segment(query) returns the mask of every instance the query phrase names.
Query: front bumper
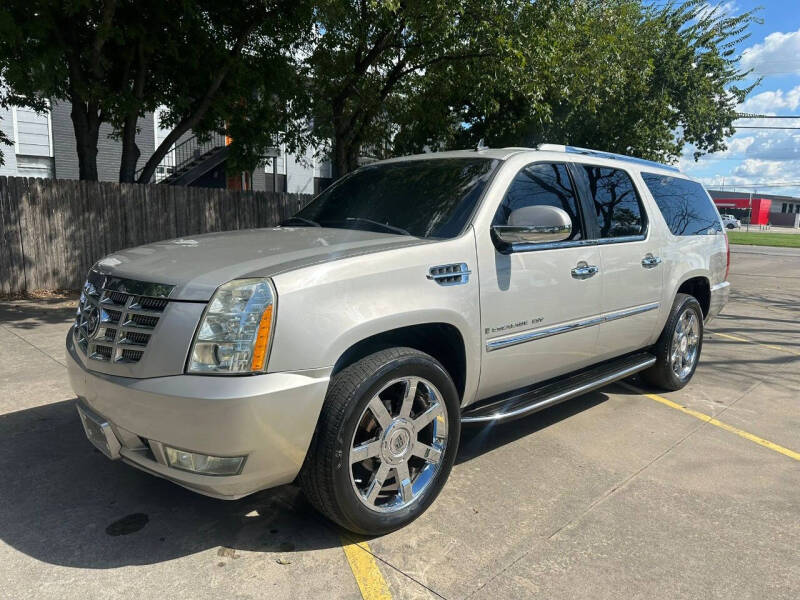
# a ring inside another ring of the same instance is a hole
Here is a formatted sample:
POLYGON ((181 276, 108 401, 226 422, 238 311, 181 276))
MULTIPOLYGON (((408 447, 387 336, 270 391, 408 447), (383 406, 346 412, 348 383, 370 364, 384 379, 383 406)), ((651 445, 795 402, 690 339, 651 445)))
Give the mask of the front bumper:
POLYGON ((327 389, 331 368, 238 377, 183 375, 138 379, 114 376, 87 370, 78 358, 71 333, 67 337, 67 364, 70 383, 77 397, 84 422, 87 415, 98 423, 108 423, 104 431, 115 451, 110 454, 134 466, 203 494, 219 498, 235 499, 262 489, 290 482, 296 477, 302 465, 313 434, 327 389), (167 466, 163 448, 164 444, 184 450, 217 456, 247 456, 241 472, 231 476, 201 475, 167 466))
POLYGON ((710 294, 709 310, 705 320, 706 324, 719 314, 729 300, 730 292, 730 283, 726 280, 711 287, 710 294))

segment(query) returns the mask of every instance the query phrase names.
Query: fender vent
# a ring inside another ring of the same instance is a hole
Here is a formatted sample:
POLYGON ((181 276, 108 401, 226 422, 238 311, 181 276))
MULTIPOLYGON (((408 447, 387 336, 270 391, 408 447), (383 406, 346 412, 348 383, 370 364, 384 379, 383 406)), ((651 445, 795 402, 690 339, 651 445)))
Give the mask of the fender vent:
POLYGON ((466 263, 456 263, 431 267, 427 276, 428 279, 435 281, 439 284, 444 286, 466 284, 469 280, 470 271, 466 263))

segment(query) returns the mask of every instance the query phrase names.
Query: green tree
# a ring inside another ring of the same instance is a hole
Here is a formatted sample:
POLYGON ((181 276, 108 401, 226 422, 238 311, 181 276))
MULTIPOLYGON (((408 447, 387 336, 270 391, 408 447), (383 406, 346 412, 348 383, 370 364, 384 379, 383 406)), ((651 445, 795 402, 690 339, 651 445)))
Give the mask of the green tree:
MULTIPOLYGON (((81 179, 97 180, 97 143, 101 124, 110 123, 123 146, 119 181, 133 181, 140 153, 135 140, 138 118, 160 106, 165 106, 164 124, 174 128, 143 167, 138 181, 147 182, 174 142, 189 130, 202 134, 226 129, 226 124, 241 118, 240 104, 250 102, 272 73, 286 74, 285 63, 293 61, 289 46, 296 43, 310 24, 309 3, 301 0, 249 0, 226 5, 212 0, 64 0, 5 0, 0 7, 0 72, 18 104, 33 105, 47 98, 70 101, 81 179)), ((284 92, 290 81, 284 77, 271 94, 284 92)), ((273 118, 265 122, 258 135, 281 119, 273 118)))
POLYGON ((701 0, 656 5, 640 0, 513 0, 474 6, 469 2, 403 3, 375 3, 337 2, 324 13, 322 40, 313 57, 317 123, 324 124, 333 142, 333 158, 342 173, 352 168, 364 148, 378 157, 430 149, 474 147, 482 138, 491 146, 531 146, 544 141, 585 146, 665 161, 677 159, 686 143, 694 144, 698 154, 721 150, 732 133, 737 106, 754 86, 739 87, 746 74, 739 69, 736 46, 748 37, 748 26, 757 19, 752 11, 734 16, 701 0), (423 67, 402 69, 402 77, 391 79, 401 63, 423 67))
POLYGON ((733 134, 737 106, 755 86, 739 87, 746 74, 739 69, 736 45, 747 38, 749 24, 756 20, 753 11, 733 16, 700 0, 654 7, 639 0, 585 0, 580 2, 557 1, 528 4, 519 14, 503 77, 488 77, 478 70, 473 76, 469 87, 483 92, 476 94, 454 87, 450 105, 463 107, 453 121, 463 124, 449 137, 453 146, 471 145, 483 137, 491 145, 534 145, 541 142, 562 143, 636 155, 656 160, 671 161, 679 157, 686 142, 694 145, 698 155, 725 149, 725 138, 733 134))
MULTIPOLYGON (((229 134, 233 140, 229 166, 251 169, 269 146, 274 145, 276 134, 280 131, 291 149, 303 141, 304 125, 295 116, 305 105, 306 84, 295 55, 311 29, 311 3, 304 0, 251 0, 234 4, 220 3, 215 0, 196 1, 192 3, 195 14, 187 21, 185 39, 171 48, 162 69, 157 76, 160 82, 159 104, 165 107, 162 124, 172 130, 146 163, 139 178, 140 183, 149 181, 156 167, 176 141, 189 130, 201 135, 214 131, 229 134)), ((168 36, 175 36, 171 28, 168 36)))
POLYGON ((331 140, 333 166, 339 176, 357 167, 358 157, 364 149, 379 157, 392 150, 392 138, 397 128, 396 109, 411 86, 411 81, 422 77, 436 66, 487 57, 496 54, 496 40, 491 37, 491 17, 502 12, 505 3, 500 0, 403 0, 391 1, 369 0, 324 0, 318 3, 316 15, 318 36, 312 42, 308 62, 313 100, 313 124, 318 138, 331 140))
MULTIPOLYGON (((3 166, 5 163, 3 150, 3 146, 13 146, 14 142, 0 129, 0 166, 3 166)), ((9 108, 9 104, 6 97, 0 91, 0 108, 5 109, 9 108)))

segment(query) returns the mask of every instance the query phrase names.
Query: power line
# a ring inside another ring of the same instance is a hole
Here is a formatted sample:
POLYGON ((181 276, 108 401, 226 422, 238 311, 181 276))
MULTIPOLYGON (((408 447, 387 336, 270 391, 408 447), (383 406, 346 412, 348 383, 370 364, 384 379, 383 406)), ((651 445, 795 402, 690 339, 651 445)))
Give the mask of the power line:
POLYGON ((705 154, 700 157, 701 161, 704 157, 709 160, 720 161, 741 161, 750 160, 773 161, 789 161, 800 160, 800 154, 796 155, 769 157, 747 156, 734 156, 716 157, 712 154, 705 154))
POLYGON ((737 117, 736 120, 745 119, 800 119, 800 115, 764 115, 753 113, 737 113, 737 117))
POLYGON ((789 187, 796 187, 800 186, 800 182, 783 182, 781 183, 768 183, 746 184, 735 183, 727 184, 708 184, 711 185, 720 185, 724 187, 729 187, 764 188, 789 187))
POLYGON ((785 126, 787 127, 777 126, 735 126, 736 129, 756 129, 779 130, 800 130, 800 127, 793 127, 785 126))

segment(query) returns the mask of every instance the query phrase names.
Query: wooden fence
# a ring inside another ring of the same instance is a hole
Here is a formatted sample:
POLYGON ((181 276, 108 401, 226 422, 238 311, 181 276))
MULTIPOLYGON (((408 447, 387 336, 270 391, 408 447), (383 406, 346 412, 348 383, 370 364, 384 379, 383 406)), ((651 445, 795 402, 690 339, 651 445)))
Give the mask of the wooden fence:
POLYGON ((160 240, 208 232, 273 226, 293 214, 311 199, 310 195, 263 192, 241 192, 229 190, 161 185, 147 185, 8 177, 0 177, 0 295, 34 290, 79 289, 90 267, 100 258, 116 250, 160 240))

